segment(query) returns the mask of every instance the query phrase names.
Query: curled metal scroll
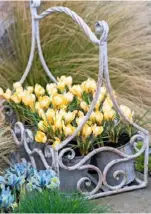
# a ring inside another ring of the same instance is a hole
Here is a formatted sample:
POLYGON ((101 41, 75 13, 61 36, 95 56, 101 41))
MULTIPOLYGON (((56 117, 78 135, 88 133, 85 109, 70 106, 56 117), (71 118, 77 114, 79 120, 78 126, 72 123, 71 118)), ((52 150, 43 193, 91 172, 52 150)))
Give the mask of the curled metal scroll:
MULTIPOLYGON (((30 144, 33 143, 34 139, 34 138, 33 134, 31 130, 25 128, 23 124, 21 122, 17 122, 15 125, 14 130, 11 131, 14 133, 16 144, 21 146, 22 145, 24 146, 25 150, 27 153, 30 159, 33 166, 34 167, 36 168, 36 162, 34 156, 34 154, 38 154, 43 164, 46 169, 51 168, 52 168, 52 166, 48 164, 47 159, 46 161, 47 155, 45 158, 45 156, 41 149, 37 148, 32 149, 30 148, 30 144)), ((53 149, 49 150, 49 158, 52 158, 52 165, 54 161, 53 159, 54 155, 53 154, 53 149), (51 152, 51 156, 50 154, 51 152)), ((48 151, 44 154, 47 154, 48 156, 48 151)), ((46 148, 45 149, 46 151, 46 148)))
POLYGON ((84 177, 79 180, 77 184, 77 190, 86 195, 89 195, 96 194, 102 187, 103 186, 109 190, 118 190, 125 186, 126 184, 126 172, 123 170, 118 170, 114 172, 113 176, 116 180, 121 174, 123 178, 120 184, 112 186, 107 183, 107 175, 111 168, 117 164, 126 162, 131 160, 135 160, 138 157, 145 152, 146 147, 148 146, 146 141, 144 140, 146 139, 144 134, 140 133, 135 135, 131 138, 130 143, 136 151, 136 153, 132 155, 129 155, 122 152, 115 148, 109 147, 104 147, 96 149, 91 152, 82 159, 77 163, 72 166, 67 166, 63 163, 63 159, 66 153, 68 153, 67 157, 69 161, 74 160, 75 156, 75 151, 71 148, 65 148, 60 151, 59 156, 59 163, 60 167, 70 171, 74 170, 91 169, 95 171, 98 175, 98 182, 96 186, 92 191, 88 192, 83 192, 81 188, 80 187, 83 182, 87 182, 88 181, 90 186, 92 181, 88 177, 84 177), (88 165, 87 162, 89 160, 95 155, 98 153, 105 152, 105 151, 109 151, 114 153, 118 155, 119 157, 118 159, 114 160, 107 164, 102 173, 98 167, 97 167, 93 165, 88 165), (141 139, 142 143, 143 143, 141 148, 139 149, 137 148, 135 144, 137 139, 141 139))
POLYGON ((98 182, 96 186, 92 191, 88 192, 87 191, 85 192, 82 191, 81 186, 83 183, 87 186, 90 186, 92 181, 88 177, 84 177, 79 180, 77 184, 77 190, 83 194, 86 195, 91 195, 97 193, 100 188, 102 184, 103 180, 102 171, 101 173, 100 169, 93 165, 87 164, 86 162, 91 158, 88 156, 84 157, 83 159, 73 166, 68 166, 64 165, 63 161, 63 157, 66 152, 71 153, 67 155, 67 157, 69 160, 73 160, 75 157, 75 151, 71 148, 64 148, 66 149, 62 149, 60 153, 58 158, 59 164, 60 167, 68 170, 72 170, 79 169, 77 170, 91 169, 95 171, 98 175, 98 182))

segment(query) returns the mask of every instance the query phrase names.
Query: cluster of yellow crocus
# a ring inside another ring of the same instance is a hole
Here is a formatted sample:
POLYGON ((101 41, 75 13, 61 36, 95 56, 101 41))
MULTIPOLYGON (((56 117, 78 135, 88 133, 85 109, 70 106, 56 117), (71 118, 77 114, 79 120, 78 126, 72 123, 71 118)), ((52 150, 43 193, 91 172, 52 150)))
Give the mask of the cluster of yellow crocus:
MULTIPOLYGON (((0 88, 0 96, 9 102, 13 102, 17 105, 21 105, 27 108, 38 115, 39 119, 37 127, 37 131, 35 135, 35 141, 39 143, 47 143, 51 142, 53 149, 57 146, 67 137, 72 135, 77 127, 82 121, 84 117, 89 110, 91 102, 95 94, 96 88, 96 81, 90 78, 80 84, 74 85, 72 83, 72 76, 62 76, 58 79, 57 77, 58 83, 51 83, 47 84, 45 88, 38 84, 24 88, 19 81, 13 84, 13 90, 8 89, 4 92, 2 88, 0 88), (76 101, 76 105, 74 105, 75 99, 76 101), (87 99, 83 98, 86 96, 87 99)), ((102 136, 102 135, 105 130, 105 125, 109 123, 113 123, 117 115, 113 107, 113 104, 109 96, 105 87, 103 86, 100 93, 96 106, 89 119, 82 129, 78 135, 82 142, 86 142, 90 137, 96 139, 102 136)), ((124 115, 131 121, 133 120, 133 113, 127 106, 121 105, 120 108, 124 115)))

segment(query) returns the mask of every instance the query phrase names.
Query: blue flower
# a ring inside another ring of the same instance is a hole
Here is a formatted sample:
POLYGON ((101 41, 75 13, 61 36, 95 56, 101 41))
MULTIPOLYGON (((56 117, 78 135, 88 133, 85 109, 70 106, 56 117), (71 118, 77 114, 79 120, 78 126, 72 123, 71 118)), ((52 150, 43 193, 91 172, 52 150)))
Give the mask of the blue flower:
POLYGON ((0 176, 0 188, 2 189, 4 186, 6 182, 3 176, 0 176))
POLYGON ((5 188, 6 187, 2 188, 2 191, 0 197, 0 208, 9 208, 13 205, 14 201, 14 196, 12 195, 10 190, 9 187, 5 188))
POLYGON ((26 182, 26 180, 33 176, 37 171, 31 166, 31 164, 26 161, 23 161, 25 162, 17 163, 13 166, 6 170, 4 177, 6 181, 6 184, 14 188, 17 188, 19 190, 22 185, 26 182))
POLYGON ((59 185, 60 184, 59 179, 56 175, 56 173, 52 170, 40 170, 40 171, 35 173, 34 176, 31 177, 28 181, 27 186, 26 184, 27 190, 32 191, 33 189, 37 189, 38 191, 42 191, 43 188, 47 188, 51 189, 53 188, 57 188, 59 185))
POLYGON ((21 176, 25 176, 23 177, 27 178, 33 175, 35 170, 31 165, 31 164, 26 161, 24 161, 20 163, 17 163, 8 169, 6 171, 5 175, 16 174, 16 176, 20 177, 21 176))
POLYGON ((8 174, 6 178, 7 182, 7 186, 8 185, 14 188, 14 187, 18 189, 19 190, 21 186, 25 183, 25 176, 24 175, 20 176, 18 176, 14 174, 9 174, 9 176, 8 174))
POLYGON ((49 188, 47 189, 54 189, 59 187, 60 183, 59 178, 58 177, 54 177, 51 179, 51 183, 45 187, 49 188))

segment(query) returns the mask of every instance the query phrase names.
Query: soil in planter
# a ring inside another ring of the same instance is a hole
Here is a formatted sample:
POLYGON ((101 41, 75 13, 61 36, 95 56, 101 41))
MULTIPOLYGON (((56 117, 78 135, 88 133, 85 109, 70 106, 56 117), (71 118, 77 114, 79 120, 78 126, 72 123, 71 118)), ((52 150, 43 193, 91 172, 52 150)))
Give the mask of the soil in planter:
POLYGON ((120 134, 118 139, 118 143, 110 142, 108 138, 104 138, 104 146, 107 146, 117 148, 126 144, 130 141, 130 137, 127 133, 124 133, 120 134))

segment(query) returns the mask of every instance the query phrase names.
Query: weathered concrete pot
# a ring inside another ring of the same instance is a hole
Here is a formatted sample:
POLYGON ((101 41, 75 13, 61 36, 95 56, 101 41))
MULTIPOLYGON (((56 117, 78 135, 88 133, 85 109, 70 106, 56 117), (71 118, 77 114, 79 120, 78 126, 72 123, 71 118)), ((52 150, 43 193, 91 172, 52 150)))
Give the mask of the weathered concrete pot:
MULTIPOLYGON (((79 180, 83 177, 87 177, 87 175, 88 169, 80 170, 68 170, 61 168, 60 169, 60 187, 61 191, 71 191, 69 192, 77 191, 77 184, 79 180)), ((80 160, 84 157, 82 156, 78 156, 76 157, 72 160, 68 160, 68 159, 64 157, 63 160, 64 165, 70 167, 68 166, 73 166, 78 163, 80 162, 80 160)), ((90 160, 86 162, 85 165, 90 163, 90 160)), ((83 188, 85 187, 83 186, 82 186, 83 188)))
MULTIPOLYGON (((60 167, 59 170, 60 183, 60 187, 61 191, 68 191, 72 192, 77 190, 77 183, 82 177, 86 177, 87 171, 88 171, 87 169, 83 170, 67 170, 60 167)), ((66 157, 63 157, 63 162, 65 166, 70 167, 68 166, 73 166, 79 162, 83 157, 84 156, 78 156, 73 159, 74 160, 70 160, 66 157)), ((36 164, 38 170, 42 170, 45 169, 45 168, 40 158, 37 154, 34 154, 34 156, 36 164)), ((28 161, 30 161, 29 156, 27 155, 25 150, 23 146, 21 146, 19 152, 19 154, 20 158, 24 158, 28 161)), ((44 152, 45 145, 41 144, 32 144, 29 146, 33 149, 32 150, 35 148, 38 148, 42 150, 44 152)), ((50 165, 50 167, 52 163, 52 159, 50 158, 46 158, 47 161, 50 165)), ((85 164, 89 164, 91 162, 89 161, 85 164)))
MULTIPOLYGON (((134 161, 132 160, 130 160, 122 163, 118 163, 114 165, 114 166, 110 168, 107 174, 107 183, 112 186, 115 186, 120 184, 123 179, 123 176, 121 175, 119 175, 118 179, 114 178, 113 175, 115 171, 121 170, 125 172, 127 176, 126 179, 127 179, 126 184, 128 184, 135 180, 135 176, 134 161)), ((109 151, 103 151, 105 152, 101 152, 96 155, 96 163, 98 168, 103 172, 104 168, 108 165, 107 164, 114 160, 119 159, 121 159, 121 157, 117 154, 113 152, 109 151)), ((133 153, 130 143, 127 143, 127 144, 117 148, 120 151, 126 154, 130 155, 134 154, 133 153)))

